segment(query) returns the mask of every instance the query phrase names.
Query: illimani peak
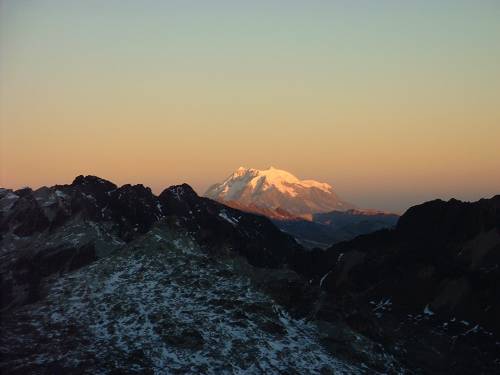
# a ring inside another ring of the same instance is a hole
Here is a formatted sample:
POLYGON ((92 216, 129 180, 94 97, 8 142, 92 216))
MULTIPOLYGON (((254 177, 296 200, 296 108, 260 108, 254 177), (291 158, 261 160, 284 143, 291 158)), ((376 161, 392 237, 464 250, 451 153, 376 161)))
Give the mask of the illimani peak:
POLYGON ((259 207, 263 209, 274 210, 280 209, 298 217, 309 217, 316 213, 327 212, 337 210, 342 211, 354 208, 353 205, 341 199, 330 184, 310 179, 301 180, 290 172, 272 167, 262 170, 251 168, 240 167, 222 182, 211 186, 206 192, 205 196, 221 202, 236 202, 241 205, 259 207))

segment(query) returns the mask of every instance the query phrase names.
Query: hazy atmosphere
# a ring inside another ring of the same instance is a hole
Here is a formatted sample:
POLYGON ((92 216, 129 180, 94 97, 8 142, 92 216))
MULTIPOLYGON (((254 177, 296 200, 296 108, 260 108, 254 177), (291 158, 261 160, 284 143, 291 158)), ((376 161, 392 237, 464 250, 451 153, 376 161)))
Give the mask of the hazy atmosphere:
POLYGON ((491 196, 500 190, 500 8, 498 1, 482 1, 356 2, 294 1, 218 2, 152 1, 0 1, 0 186, 11 188, 69 183, 78 174, 94 174, 118 183, 144 183, 158 192, 170 184, 188 182, 201 194, 214 182, 220 182, 240 166, 264 169, 272 165, 302 177, 330 183, 343 198, 363 206, 402 212, 411 205, 436 197, 472 200, 491 196))

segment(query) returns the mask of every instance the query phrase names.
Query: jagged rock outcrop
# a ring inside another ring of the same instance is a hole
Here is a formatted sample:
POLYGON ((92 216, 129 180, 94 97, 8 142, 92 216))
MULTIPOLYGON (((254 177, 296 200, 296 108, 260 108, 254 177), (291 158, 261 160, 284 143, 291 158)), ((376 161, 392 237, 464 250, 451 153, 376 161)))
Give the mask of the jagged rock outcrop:
POLYGON ((49 275, 66 272, 89 263, 99 257, 119 248, 151 229, 153 225, 164 219, 176 227, 181 227, 192 232, 200 243, 211 251, 219 253, 232 252, 246 256, 253 265, 268 267, 280 267, 286 264, 290 255, 302 249, 292 238, 280 231, 266 218, 240 212, 208 199, 199 197, 187 184, 166 188, 158 198, 149 188, 142 185, 124 185, 120 187, 106 180, 93 176, 78 176, 71 184, 40 188, 34 191, 28 188, 15 191, 4 189, 0 190, 0 231, 1 239, 0 267, 3 308, 33 300, 34 296, 38 296, 44 281, 49 275), (44 272, 44 264, 50 264, 51 273, 44 272))
POLYGON ((408 309, 423 310, 427 305, 433 312, 459 317, 485 325, 500 332, 500 323, 496 317, 500 315, 500 290, 496 280, 500 280, 500 195, 491 199, 470 203, 451 200, 447 202, 436 200, 409 209, 400 219, 395 230, 379 232, 333 246, 328 252, 331 259, 335 259, 335 270, 324 280, 325 288, 334 291, 369 291, 363 298, 374 296, 391 296, 392 302, 408 309))
POLYGON ((282 267, 290 261, 295 253, 303 251, 301 247, 289 236, 277 229, 270 220, 262 216, 246 213, 226 206, 210 199, 199 197, 192 188, 185 184, 167 188, 158 197, 168 217, 176 218, 178 224, 193 233, 200 243, 217 252, 235 252, 245 256, 251 264, 261 267, 282 267))

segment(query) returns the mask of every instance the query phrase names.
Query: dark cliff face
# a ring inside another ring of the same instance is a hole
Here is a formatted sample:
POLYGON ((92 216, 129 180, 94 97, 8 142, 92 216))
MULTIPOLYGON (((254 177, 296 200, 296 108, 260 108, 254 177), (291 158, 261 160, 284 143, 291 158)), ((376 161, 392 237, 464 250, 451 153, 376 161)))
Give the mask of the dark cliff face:
POLYGON ((353 240, 336 244, 323 253, 318 254, 314 264, 322 288, 326 293, 325 302, 317 314, 325 319, 331 319, 333 311, 338 311, 354 329, 381 342, 397 352, 404 347, 405 361, 427 373, 474 373, 479 367, 484 374, 498 371, 500 352, 497 338, 500 333, 500 230, 500 196, 471 203, 452 200, 447 202, 436 200, 410 208, 400 219, 395 229, 380 231, 358 237, 353 240))
POLYGON ((435 200, 410 208, 400 219, 397 225, 397 231, 403 240, 410 242, 415 246, 424 245, 428 248, 453 248, 470 240, 482 232, 487 232, 493 229, 498 229, 500 224, 500 194, 490 199, 483 199, 473 203, 463 202, 453 199, 447 202, 440 200, 435 200))
POLYGON ((383 299, 391 299, 392 308, 408 313, 421 313, 425 311, 448 319, 455 318, 473 322, 493 331, 500 332, 500 229, 500 196, 471 203, 452 200, 448 202, 436 200, 409 209, 400 219, 395 230, 382 231, 359 237, 353 241, 337 244, 330 248, 325 255, 331 271, 324 281, 324 288, 337 296, 347 296, 356 304, 365 304, 383 299))

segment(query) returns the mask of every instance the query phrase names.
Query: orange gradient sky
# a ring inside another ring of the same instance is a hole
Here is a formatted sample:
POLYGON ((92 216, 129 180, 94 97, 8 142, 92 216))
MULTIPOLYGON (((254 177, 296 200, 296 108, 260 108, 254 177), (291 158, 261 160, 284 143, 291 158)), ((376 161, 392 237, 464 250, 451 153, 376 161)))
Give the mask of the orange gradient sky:
POLYGON ((201 194, 210 184, 220 181, 241 165, 260 169, 272 166, 290 171, 298 176, 331 183, 342 197, 358 205, 402 212, 409 206, 431 198, 456 198, 472 200, 500 193, 500 8, 499 2, 448 1, 411 4, 392 1, 326 2, 321 1, 301 2, 251 2, 109 1, 89 1, 1 1, 0 6, 0 186, 12 188, 69 183, 77 174, 94 174, 118 183, 144 183, 158 192, 170 184, 188 182, 201 194))

